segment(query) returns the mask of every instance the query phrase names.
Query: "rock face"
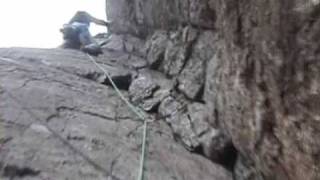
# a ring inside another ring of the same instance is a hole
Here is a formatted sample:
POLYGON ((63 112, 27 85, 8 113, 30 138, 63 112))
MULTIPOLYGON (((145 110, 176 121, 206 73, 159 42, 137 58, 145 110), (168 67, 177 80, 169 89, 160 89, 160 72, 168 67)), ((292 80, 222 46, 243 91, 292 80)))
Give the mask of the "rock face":
MULTIPOLYGON (((5 180, 14 179, 106 179, 129 180, 136 179, 140 160, 142 123, 126 106, 111 87, 105 85, 106 79, 97 67, 92 64, 86 55, 80 52, 71 50, 14 48, 12 49, 0 49, 0 178, 5 180)), ((221 166, 213 163, 205 158, 187 151, 184 147, 176 143, 170 128, 164 121, 155 121, 149 124, 147 157, 145 174, 145 178, 159 180, 165 179, 212 180, 232 180, 231 174, 221 166)), ((112 78, 118 74, 137 73, 135 68, 129 63, 136 63, 128 58, 125 67, 122 60, 126 53, 122 52, 120 57, 118 52, 105 50, 104 55, 97 59, 100 65, 110 70, 112 78)), ((148 72, 141 72, 138 77, 143 76, 148 72)), ((167 83, 156 83, 161 87, 167 83)), ((123 91, 124 95, 128 97, 127 93, 123 91)))
POLYGON ((319 1, 238 1, 215 1, 214 5, 218 15, 217 26, 221 35, 221 43, 216 51, 216 56, 211 60, 213 65, 208 67, 207 79, 212 81, 213 96, 208 96, 216 105, 218 119, 231 137, 238 150, 247 158, 254 162, 255 166, 265 179, 294 180, 306 179, 311 180, 320 179, 319 163, 317 162, 319 158, 320 142, 318 138, 320 132, 319 115, 319 49, 320 45, 317 39, 319 32, 319 1))
MULTIPOLYGON (((320 179, 319 160, 320 143, 318 139, 319 133, 319 52, 319 0, 309 0, 260 1, 252 0, 247 1, 233 0, 193 0, 185 1, 181 0, 159 1, 125 1, 107 0, 110 10, 113 6, 120 11, 108 12, 110 20, 114 20, 116 24, 130 21, 142 37, 148 37, 148 43, 147 59, 154 69, 161 71, 169 77, 177 81, 176 91, 181 94, 189 101, 204 102, 208 112, 208 121, 212 127, 218 129, 231 139, 240 156, 235 165, 236 179, 298 180, 303 179, 313 180, 320 179), (178 36, 186 26, 191 26, 196 29, 198 35, 190 45, 178 36), (129 8, 124 12, 120 12, 124 7, 129 8)), ((122 30, 133 33, 129 28, 122 26, 122 30)))
POLYGON ((137 76, 135 80, 131 83, 129 90, 129 94, 132 102, 140 107, 146 111, 157 111, 157 108, 164 99, 170 95, 174 88, 175 82, 172 80, 166 78, 163 74, 156 71, 143 69, 144 70, 139 71, 137 76))
POLYGON ((155 30, 164 28, 167 29, 169 28, 174 29, 183 24, 192 24, 192 25, 204 28, 214 28, 215 13, 210 5, 210 0, 137 0, 106 0, 107 18, 112 21, 113 25, 111 29, 112 32, 133 34, 141 37, 145 37, 155 30))
MULTIPOLYGON (((319 160, 320 144, 320 110, 320 66, 319 62, 320 4, 319 0, 275 0, 265 1, 249 0, 245 1, 235 0, 106 0, 108 19, 112 21, 110 29, 111 35, 97 37, 105 53, 97 58, 98 63, 109 72, 112 78, 131 102, 142 109, 153 121, 149 127, 146 173, 146 179, 216 180, 320 180, 319 160)), ((80 52, 71 50, 14 48, 0 50, 0 132, 5 132, 0 138, 0 179, 51 179, 135 179, 138 165, 141 141, 141 123, 116 95, 105 75, 90 62, 87 56, 80 52)))
POLYGON ((179 76, 179 90, 183 92, 188 98, 193 99, 198 99, 202 100, 203 90, 204 90, 205 80, 206 66, 208 61, 212 56, 214 52, 214 32, 210 31, 203 31, 195 43, 193 47, 191 55, 184 68, 179 76))

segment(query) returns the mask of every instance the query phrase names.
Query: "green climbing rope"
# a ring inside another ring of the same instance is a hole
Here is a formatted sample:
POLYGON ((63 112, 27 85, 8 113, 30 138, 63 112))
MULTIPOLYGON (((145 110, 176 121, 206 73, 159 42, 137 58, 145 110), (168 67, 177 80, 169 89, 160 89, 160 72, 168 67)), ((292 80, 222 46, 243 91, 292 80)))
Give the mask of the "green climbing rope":
POLYGON ((107 71, 99 64, 96 61, 91 55, 87 54, 87 55, 92 62, 101 70, 102 70, 109 80, 111 84, 119 96, 127 105, 143 122, 143 131, 142 144, 142 148, 140 160, 139 174, 137 180, 143 180, 144 178, 144 169, 146 149, 147 130, 147 127, 148 121, 147 121, 145 116, 140 109, 131 104, 124 96, 116 85, 107 71))

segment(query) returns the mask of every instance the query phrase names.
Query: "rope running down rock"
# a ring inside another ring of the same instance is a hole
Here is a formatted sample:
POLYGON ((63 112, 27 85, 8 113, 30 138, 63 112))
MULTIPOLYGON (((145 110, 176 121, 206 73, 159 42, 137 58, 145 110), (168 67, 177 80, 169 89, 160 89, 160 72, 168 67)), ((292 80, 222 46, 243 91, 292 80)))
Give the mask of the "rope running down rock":
POLYGON ((142 148, 140 160, 139 175, 137 180, 142 180, 144 179, 144 175, 145 155, 146 148, 147 130, 147 125, 148 121, 146 117, 142 112, 142 110, 141 110, 130 103, 124 96, 116 85, 107 71, 99 64, 96 61, 91 55, 87 54, 87 55, 92 62, 106 75, 110 82, 113 87, 119 96, 127 105, 143 122, 143 131, 142 144, 142 148))

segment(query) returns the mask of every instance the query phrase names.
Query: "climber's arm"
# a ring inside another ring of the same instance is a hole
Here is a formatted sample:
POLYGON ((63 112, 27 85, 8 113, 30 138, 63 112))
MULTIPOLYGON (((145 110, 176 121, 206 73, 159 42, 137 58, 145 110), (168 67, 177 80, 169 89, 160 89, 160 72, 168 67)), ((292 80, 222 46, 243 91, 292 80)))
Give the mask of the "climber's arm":
POLYGON ((92 16, 88 13, 84 11, 78 11, 70 21, 69 24, 73 23, 74 22, 88 22, 88 23, 92 22, 98 25, 106 26, 108 27, 110 23, 100 19, 98 19, 92 16))
POLYGON ((109 26, 110 23, 107 22, 103 20, 99 19, 96 18, 91 16, 91 15, 88 14, 88 16, 91 22, 96 23, 94 24, 105 26, 109 26))

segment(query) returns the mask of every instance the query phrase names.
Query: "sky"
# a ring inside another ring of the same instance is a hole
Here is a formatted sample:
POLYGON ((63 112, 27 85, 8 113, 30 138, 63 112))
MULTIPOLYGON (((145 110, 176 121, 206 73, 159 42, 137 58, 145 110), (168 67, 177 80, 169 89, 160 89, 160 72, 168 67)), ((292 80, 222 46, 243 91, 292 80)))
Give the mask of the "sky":
MULTIPOLYGON (((59 46, 62 42, 62 36, 59 30, 63 24, 67 23, 78 10, 82 10, 86 11, 96 18, 106 19, 105 8, 105 0, 0 0, 0 47, 24 47, 47 48, 53 48, 59 46)), ((106 32, 106 27, 97 26, 91 23, 90 31, 93 35, 102 32, 106 32)))

